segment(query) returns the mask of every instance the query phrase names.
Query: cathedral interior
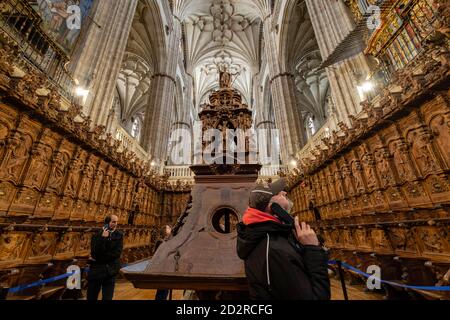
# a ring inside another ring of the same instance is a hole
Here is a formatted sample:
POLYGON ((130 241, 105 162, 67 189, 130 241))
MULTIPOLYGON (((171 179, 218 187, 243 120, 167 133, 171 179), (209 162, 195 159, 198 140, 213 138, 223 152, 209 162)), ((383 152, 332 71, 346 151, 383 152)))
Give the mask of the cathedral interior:
POLYGON ((128 291, 115 299, 135 299, 152 289, 174 289, 174 298, 183 298, 181 290, 205 291, 197 297, 208 299, 207 291, 246 291, 242 262, 236 257, 236 225, 242 218, 253 185, 286 178, 290 198, 294 203, 292 214, 311 225, 323 238, 332 260, 341 262, 328 266, 333 290, 340 291, 343 281, 354 299, 450 300, 450 292, 431 287, 450 287, 450 147, 449 68, 450 2, 441 0, 1 0, 0 5, 0 300, 41 300, 84 299, 87 284, 86 273, 82 273, 79 288, 68 288, 65 278, 43 283, 38 281, 66 274, 69 268, 85 269, 89 264, 92 235, 103 227, 105 216, 119 216, 119 228, 124 234, 123 265, 120 280, 128 291), (246 131, 255 136, 269 133, 254 152, 249 150, 252 138, 234 139, 245 147, 244 164, 237 163, 226 140, 212 157, 234 161, 226 164, 208 163, 201 155, 206 152, 205 134, 211 129, 222 133, 229 129, 246 131), (378 266, 384 283, 378 288, 367 289, 364 274, 373 266, 378 266), (173 238, 154 252, 164 225, 176 226, 173 238), (261 154, 271 154, 269 162, 261 154), (341 263, 354 268, 341 268, 341 263))

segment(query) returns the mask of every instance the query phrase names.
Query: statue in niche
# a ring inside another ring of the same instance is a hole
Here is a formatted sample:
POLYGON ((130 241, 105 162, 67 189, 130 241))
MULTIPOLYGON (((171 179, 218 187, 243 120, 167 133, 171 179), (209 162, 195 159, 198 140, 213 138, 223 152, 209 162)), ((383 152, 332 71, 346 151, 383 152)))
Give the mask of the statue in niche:
POLYGON ((376 153, 377 163, 377 168, 380 175, 382 186, 385 187, 393 184, 394 180, 391 171, 389 161, 389 154, 386 150, 382 149, 376 153))
POLYGON ((412 146, 412 153, 415 159, 422 174, 424 175, 435 172, 438 168, 430 149, 431 138, 429 133, 422 129, 415 131, 409 135, 409 142, 412 146))
POLYGON ((110 193, 110 181, 111 179, 107 174, 104 178, 103 183, 103 187, 102 194, 100 202, 104 204, 106 204, 108 199, 108 197, 110 193))
POLYGON ((407 155, 408 150, 406 144, 400 140, 395 143, 391 145, 391 150, 394 160, 397 171, 402 182, 415 180, 415 177, 409 162, 408 153, 407 155))
POLYGON ((432 131, 436 138, 437 144, 447 164, 447 167, 450 167, 450 118, 449 114, 440 114, 431 121, 430 126, 432 131))
POLYGON ((85 177, 87 178, 84 178, 81 186, 80 193, 80 198, 84 200, 88 200, 90 188, 91 183, 91 179, 89 177, 85 177))
POLYGON ((124 182, 123 181, 120 185, 118 198, 118 202, 117 206, 120 208, 122 208, 124 203, 124 199, 126 194, 126 183, 124 182))
POLYGON ((119 189, 119 188, 117 180, 113 180, 111 191, 111 198, 109 202, 112 206, 115 206, 116 204, 116 200, 118 195, 119 189))
POLYGON ((49 165, 48 162, 48 153, 49 155, 48 149, 42 146, 38 146, 38 147, 34 149, 32 153, 33 157, 32 163, 28 171, 30 173, 29 182, 31 186, 40 187, 47 171, 49 165))
POLYGON ((368 153, 364 155, 362 160, 364 165, 364 169, 367 179, 367 184, 369 189, 372 189, 376 187, 377 183, 375 170, 374 165, 374 160, 372 156, 372 155, 368 154, 368 153))
POLYGON ((368 163, 366 167, 367 182, 367 186, 371 189, 375 188, 377 186, 377 182, 376 177, 375 168, 373 165, 373 161, 371 158, 368 163))
POLYGON ((80 166, 79 161, 76 159, 71 162, 70 166, 70 170, 69 177, 66 189, 66 193, 75 196, 79 174, 79 170, 80 166))
POLYGON ((18 181, 22 168, 24 164, 27 160, 29 155, 29 150, 31 146, 31 140, 30 138, 20 133, 20 138, 13 138, 10 145, 12 151, 9 157, 9 160, 0 173, 0 177, 3 177, 5 175, 2 173, 6 172, 6 178, 12 179, 14 181, 18 181))
POLYGON ((352 170, 355 182, 356 192, 361 192, 365 190, 364 182, 363 179, 362 175, 361 164, 359 160, 357 160, 352 163, 352 170))
POLYGON ((220 71, 220 79, 219 84, 220 82, 220 88, 231 88, 231 74, 226 71, 220 71))
POLYGON ((98 169, 95 176, 95 180, 92 195, 93 195, 93 199, 91 200, 95 201, 99 199, 99 193, 103 178, 103 171, 99 170, 98 169))
POLYGON ((334 179, 336 183, 337 189, 337 197, 343 198, 345 195, 345 191, 344 193, 342 181, 341 174, 339 171, 336 171, 335 174, 335 179, 334 179))
POLYGON ((334 180, 333 175, 332 175, 327 172, 326 177, 327 175, 327 180, 329 185, 330 199, 332 201, 333 201, 337 198, 336 197, 334 189, 334 180))
POLYGON ((58 191, 59 191, 63 182, 66 170, 66 166, 68 159, 69 158, 67 154, 60 152, 58 152, 55 157, 53 165, 53 171, 48 183, 48 188, 58 191))
POLYGON ((354 191, 352 183, 352 174, 348 166, 344 164, 343 169, 343 175, 345 191, 349 193, 350 195, 354 194, 354 191))

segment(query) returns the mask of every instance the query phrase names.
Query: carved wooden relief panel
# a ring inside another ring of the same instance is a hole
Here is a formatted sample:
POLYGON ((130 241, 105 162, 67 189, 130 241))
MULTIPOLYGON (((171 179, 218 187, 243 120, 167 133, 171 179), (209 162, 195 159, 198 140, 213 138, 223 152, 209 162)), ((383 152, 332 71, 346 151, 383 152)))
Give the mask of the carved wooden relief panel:
POLYGON ((442 259, 449 261, 448 260, 447 252, 448 253, 450 249, 450 240, 448 232, 448 228, 444 227, 438 227, 425 226, 416 228, 418 242, 422 253, 425 256, 431 256, 442 259))
POLYGON ((69 232, 61 235, 61 239, 58 243, 54 257, 56 259, 67 259, 74 256, 77 244, 80 237, 80 234, 75 232, 69 232))
POLYGON ((28 234, 24 232, 14 232, 10 233, 4 233, 0 234, 0 268, 6 268, 22 263, 24 259, 25 252, 27 249, 29 238, 28 234))
POLYGON ((395 227, 394 228, 390 228, 388 233, 394 250, 398 253, 409 254, 417 254, 418 252, 417 242, 415 236, 415 228, 395 227))
POLYGON ((58 243, 59 237, 58 233, 54 232, 44 232, 42 233, 36 233, 32 236, 31 245, 29 246, 29 250, 26 256, 25 263, 42 263, 51 260, 55 252, 58 243))

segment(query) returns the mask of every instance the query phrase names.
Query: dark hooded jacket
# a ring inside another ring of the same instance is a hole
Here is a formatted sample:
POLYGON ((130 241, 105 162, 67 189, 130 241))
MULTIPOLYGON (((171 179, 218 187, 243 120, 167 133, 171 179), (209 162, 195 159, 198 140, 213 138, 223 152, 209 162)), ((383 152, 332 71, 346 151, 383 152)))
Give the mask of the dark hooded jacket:
POLYGON ((294 236, 292 226, 262 218, 259 224, 253 217, 251 224, 239 223, 238 228, 237 253, 240 258, 245 261, 245 270, 249 286, 251 299, 259 300, 330 300, 330 285, 327 266, 328 260, 328 253, 321 247, 300 245, 294 236))
POLYGON ((123 236, 122 232, 118 231, 113 232, 108 238, 102 237, 102 231, 93 235, 91 241, 91 255, 93 260, 90 264, 90 270, 88 274, 88 280, 94 280, 112 277, 116 277, 121 267, 120 260, 123 248, 123 236))

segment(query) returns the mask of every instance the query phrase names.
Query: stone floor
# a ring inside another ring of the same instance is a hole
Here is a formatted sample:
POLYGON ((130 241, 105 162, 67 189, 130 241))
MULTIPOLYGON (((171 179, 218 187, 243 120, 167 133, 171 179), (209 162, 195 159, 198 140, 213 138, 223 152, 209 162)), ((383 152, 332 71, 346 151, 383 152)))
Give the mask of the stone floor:
MULTIPOLYGON (((132 284, 124 280, 121 280, 117 283, 114 300, 153 300, 155 296, 156 290, 143 290, 134 288, 132 284)), ((361 286, 353 286, 347 285, 349 300, 383 300, 383 294, 364 292, 363 287, 361 286)), ((344 300, 344 298, 340 282, 335 279, 331 279, 332 300, 344 300)), ((183 300, 183 291, 173 291, 173 300, 183 300)))

